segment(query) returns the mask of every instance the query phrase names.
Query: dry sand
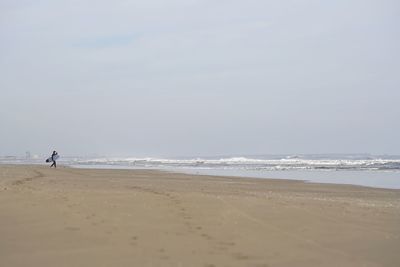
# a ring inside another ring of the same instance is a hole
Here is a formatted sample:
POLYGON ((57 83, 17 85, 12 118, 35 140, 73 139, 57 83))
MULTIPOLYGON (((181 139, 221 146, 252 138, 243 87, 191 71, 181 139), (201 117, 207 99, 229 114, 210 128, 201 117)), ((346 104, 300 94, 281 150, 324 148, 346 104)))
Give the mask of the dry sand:
POLYGON ((187 175, 152 171, 114 170, 92 170, 64 168, 52 169, 40 166, 22 166, 2 165, 0 171, 0 266, 52 266, 212 266, 400 266, 400 190, 389 190, 343 185, 312 184, 295 181, 221 177, 187 175))

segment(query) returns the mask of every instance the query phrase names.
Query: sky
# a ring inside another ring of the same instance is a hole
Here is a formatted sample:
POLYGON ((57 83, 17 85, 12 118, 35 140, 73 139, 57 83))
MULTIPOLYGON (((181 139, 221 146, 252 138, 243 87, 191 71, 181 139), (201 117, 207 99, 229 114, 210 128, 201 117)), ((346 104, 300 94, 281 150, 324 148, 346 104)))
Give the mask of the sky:
POLYGON ((396 1, 376 0, 349 1, 229 0, 154 0, 128 1, 79 0, 74 1, 38 0, 0 0, 0 155, 47 154, 55 149, 62 155, 198 156, 231 155, 337 153, 400 154, 400 3, 396 1))

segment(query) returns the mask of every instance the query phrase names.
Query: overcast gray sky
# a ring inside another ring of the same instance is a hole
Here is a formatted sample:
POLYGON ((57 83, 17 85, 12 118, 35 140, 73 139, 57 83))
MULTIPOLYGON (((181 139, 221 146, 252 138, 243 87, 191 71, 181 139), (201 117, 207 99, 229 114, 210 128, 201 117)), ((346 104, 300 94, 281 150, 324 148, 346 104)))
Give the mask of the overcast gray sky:
POLYGON ((0 155, 31 153, 45 154, 54 149, 65 155, 86 155, 90 154, 150 156, 301 153, 351 153, 358 152, 400 154, 400 26, 400 1, 358 1, 176 0, 116 1, 86 0, 66 1, 0 0, 0 155))

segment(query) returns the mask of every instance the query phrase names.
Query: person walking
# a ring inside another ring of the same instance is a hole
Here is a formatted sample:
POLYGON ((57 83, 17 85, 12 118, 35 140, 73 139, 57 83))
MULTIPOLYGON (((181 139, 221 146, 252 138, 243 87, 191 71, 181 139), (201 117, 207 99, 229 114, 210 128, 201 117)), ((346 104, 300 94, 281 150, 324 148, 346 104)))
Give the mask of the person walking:
POLYGON ((55 157, 59 154, 55 151, 53 151, 51 158, 52 162, 53 162, 51 166, 50 167, 50 168, 54 166, 55 169, 56 167, 56 161, 57 157, 55 157))

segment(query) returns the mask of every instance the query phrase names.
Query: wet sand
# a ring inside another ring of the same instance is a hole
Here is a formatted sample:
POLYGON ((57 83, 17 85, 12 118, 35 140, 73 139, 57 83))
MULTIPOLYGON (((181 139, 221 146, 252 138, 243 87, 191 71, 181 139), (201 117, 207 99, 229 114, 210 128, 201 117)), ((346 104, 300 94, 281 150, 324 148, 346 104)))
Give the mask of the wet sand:
POLYGON ((0 165, 0 266, 209 266, 400 266, 400 190, 379 189, 346 185, 313 184, 297 181, 187 175, 145 170, 104 170, 60 168, 56 169, 40 166, 0 165))

